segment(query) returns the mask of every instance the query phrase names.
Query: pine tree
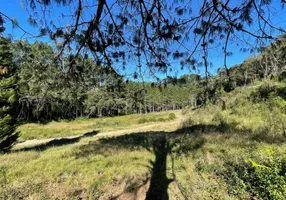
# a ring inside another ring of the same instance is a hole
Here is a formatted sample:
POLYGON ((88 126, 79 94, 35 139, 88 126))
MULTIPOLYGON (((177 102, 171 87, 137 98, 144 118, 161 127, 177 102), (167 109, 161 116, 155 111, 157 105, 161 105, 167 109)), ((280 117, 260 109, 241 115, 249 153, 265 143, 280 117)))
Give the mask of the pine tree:
POLYGON ((18 136, 18 133, 15 133, 16 123, 15 117, 13 117, 15 114, 15 109, 17 101, 17 97, 14 86, 16 82, 16 78, 14 74, 15 72, 15 68, 12 63, 12 54, 9 47, 9 41, 1 36, 0 39, 0 152, 5 152, 9 151, 13 144, 16 140, 18 136))

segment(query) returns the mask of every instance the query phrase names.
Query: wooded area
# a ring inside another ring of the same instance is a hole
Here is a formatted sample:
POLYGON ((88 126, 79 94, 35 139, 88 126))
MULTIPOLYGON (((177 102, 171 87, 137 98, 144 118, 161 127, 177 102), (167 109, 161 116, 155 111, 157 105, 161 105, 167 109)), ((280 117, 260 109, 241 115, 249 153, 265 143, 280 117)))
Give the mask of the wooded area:
MULTIPOLYGON (((63 64, 53 60, 55 53, 52 47, 45 43, 41 42, 37 42, 33 44, 23 41, 17 41, 13 43, 6 42, 7 53, 11 54, 11 59, 10 64, 15 70, 8 73, 17 77, 13 84, 17 90, 19 99, 18 116, 25 120, 39 120, 66 119, 87 116, 92 117, 109 116, 136 113, 142 113, 166 110, 179 109, 189 106, 197 107, 197 105, 201 105, 208 100, 214 102, 218 97, 217 93, 221 91, 229 92, 238 86, 246 85, 258 80, 264 79, 270 76, 274 77, 283 76, 285 68, 285 44, 274 44, 266 49, 263 53, 255 57, 250 58, 241 64, 230 68, 230 76, 222 69, 218 71, 218 75, 213 77, 209 77, 209 85, 206 86, 206 80, 198 75, 185 75, 179 78, 173 77, 169 77, 161 81, 161 83, 144 83, 133 80, 127 80, 106 68, 96 65, 91 58, 81 56, 76 59, 72 66, 63 64)), ((62 63, 68 63, 69 57, 62 63)))

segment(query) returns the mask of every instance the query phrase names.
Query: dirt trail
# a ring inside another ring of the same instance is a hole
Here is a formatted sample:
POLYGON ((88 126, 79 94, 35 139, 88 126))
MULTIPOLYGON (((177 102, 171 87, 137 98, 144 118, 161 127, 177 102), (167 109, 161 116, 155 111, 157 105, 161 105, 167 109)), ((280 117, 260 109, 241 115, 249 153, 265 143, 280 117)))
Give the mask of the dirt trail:
MULTIPOLYGON (((129 134, 137 132, 158 131, 166 131, 166 127, 168 127, 168 131, 173 131, 177 129, 181 122, 182 121, 184 120, 184 116, 181 114, 179 114, 174 121, 164 122, 158 122, 151 124, 147 125, 143 125, 135 128, 127 128, 122 130, 118 130, 105 132, 101 132, 94 136, 91 138, 102 137, 117 136, 125 134, 129 134)), ((31 147, 36 146, 47 143, 54 140, 67 139, 72 139, 77 138, 83 136, 81 135, 77 135, 73 136, 59 137, 43 139, 38 139, 28 140, 23 142, 17 143, 14 147, 14 149, 21 149, 27 147, 31 147)))

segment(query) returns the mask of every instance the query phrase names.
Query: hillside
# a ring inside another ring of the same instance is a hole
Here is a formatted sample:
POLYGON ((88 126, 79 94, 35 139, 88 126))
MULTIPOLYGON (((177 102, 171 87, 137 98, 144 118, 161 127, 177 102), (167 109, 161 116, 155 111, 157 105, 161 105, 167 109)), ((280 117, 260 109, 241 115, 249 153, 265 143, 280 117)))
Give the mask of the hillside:
POLYGON ((176 119, 170 116, 170 112, 98 119, 83 119, 70 122, 54 122, 50 124, 40 125, 27 124, 19 128, 23 133, 23 140, 47 138, 45 131, 51 130, 60 132, 65 127, 70 128, 66 135, 62 132, 53 135, 62 137, 30 147, 16 146, 13 153, 0 155, 1 163, 1 194, 4 199, 143 199, 151 199, 158 194, 165 199, 286 199, 286 193, 286 155, 285 131, 286 113, 285 83, 265 80, 221 95, 221 99, 214 104, 210 103, 203 107, 195 110, 185 109, 182 116, 179 111, 174 112, 176 119), (79 127, 86 132, 95 131, 91 134, 85 134, 74 127, 79 127), (64 138, 74 134, 74 138, 64 138), (117 135, 108 135, 109 131, 117 135), (134 126, 130 130, 130 123, 134 126), (100 135, 102 131, 108 133, 100 135))

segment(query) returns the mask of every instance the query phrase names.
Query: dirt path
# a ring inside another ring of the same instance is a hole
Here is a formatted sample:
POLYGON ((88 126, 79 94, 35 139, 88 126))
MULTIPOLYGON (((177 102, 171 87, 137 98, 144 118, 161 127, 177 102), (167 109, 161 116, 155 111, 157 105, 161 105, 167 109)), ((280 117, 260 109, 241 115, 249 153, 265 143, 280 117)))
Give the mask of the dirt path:
MULTIPOLYGON (((93 138, 104 137, 117 136, 125 134, 129 134, 138 132, 157 131, 173 131, 177 129, 181 122, 182 121, 184 120, 184 116, 180 114, 180 115, 175 116, 177 117, 174 121, 164 122, 158 122, 151 124, 147 125, 143 125, 135 128, 127 128, 122 130, 118 130, 105 132, 100 132, 94 136, 90 136, 93 138), (168 127, 167 129, 165 128, 168 127)), ((27 147, 31 147, 40 145, 45 144, 54 140, 67 139, 74 139, 80 137, 84 135, 76 135, 76 136, 56 137, 55 138, 39 139, 28 140, 23 142, 17 143, 14 147, 14 149, 21 149, 27 147)))

